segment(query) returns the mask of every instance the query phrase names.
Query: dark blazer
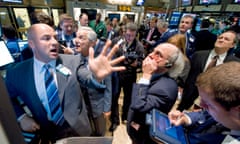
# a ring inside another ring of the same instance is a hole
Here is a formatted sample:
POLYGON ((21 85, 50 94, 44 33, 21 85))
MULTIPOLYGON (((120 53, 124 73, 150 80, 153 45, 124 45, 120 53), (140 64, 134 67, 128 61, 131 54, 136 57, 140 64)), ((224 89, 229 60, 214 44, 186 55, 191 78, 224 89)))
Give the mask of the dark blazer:
MULTIPOLYGON (((206 111, 201 111, 197 112, 194 112, 186 113, 190 118, 192 120, 192 124, 191 125, 186 127, 187 130, 186 130, 189 142, 189 143, 200 144, 204 143, 205 144, 210 144, 214 143, 218 144, 222 143, 224 139, 226 136, 226 132, 229 133, 230 131, 230 130, 214 120, 212 116, 206 111)), ((238 139, 239 137, 232 136, 238 139)))
MULTIPOLYGON (((189 59, 191 59, 192 56, 195 51, 195 38, 190 32, 186 32, 185 34, 186 38, 186 54, 189 59)), ((156 46, 161 43, 167 42, 168 39, 176 34, 181 33, 177 30, 179 29, 170 29, 168 30, 167 30, 159 40, 158 40, 154 46, 156 46)))
MULTIPOLYGON (((195 84, 196 80, 198 75, 203 72, 204 69, 211 50, 206 50, 204 51, 198 51, 194 53, 191 62, 191 68, 183 90, 182 99, 178 107, 179 110, 181 111, 185 109, 188 109, 193 105, 194 101, 198 96, 199 95, 198 90, 195 84)), ((230 61, 240 61, 238 58, 232 55, 227 55, 225 58, 224 63, 230 61)))
MULTIPOLYGON (((151 30, 149 29, 145 31, 145 35, 143 37, 142 42, 146 51, 145 55, 146 53, 146 55, 150 53, 154 48, 154 44, 151 44, 144 40, 146 40, 147 39, 149 31, 151 30)), ((152 31, 152 34, 149 40, 150 41, 155 41, 155 42, 160 38, 161 34, 155 26, 153 33, 152 31)))
POLYGON ((214 48, 214 44, 217 38, 217 35, 213 34, 207 30, 202 30, 198 32, 196 32, 195 37, 196 38, 195 41, 195 51, 204 50, 210 50, 214 48))
MULTIPOLYGON (((95 118, 100 116, 104 113, 102 112, 107 112, 111 111, 112 92, 112 82, 111 75, 109 75, 103 79, 102 82, 103 83, 105 84, 106 88, 104 89, 99 89, 86 87, 86 85, 82 85, 82 91, 84 91, 85 97, 85 102, 87 106, 90 105, 91 105, 91 110, 88 112, 92 111, 92 115, 94 119, 95 118)), ((80 54, 79 54, 81 58, 81 63, 85 63, 86 66, 87 64, 88 63, 83 61, 85 60, 86 61, 88 59, 80 54)), ((96 57, 98 55, 97 53, 96 57)))
POLYGON ((160 75, 156 76, 153 76, 152 81, 151 79, 150 85, 136 84, 135 83, 133 87, 132 98, 132 102, 129 111, 128 116, 127 131, 132 140, 136 142, 136 141, 142 143, 140 142, 149 141, 146 143, 152 143, 152 142, 149 137, 149 131, 148 127, 145 123, 145 119, 146 113, 150 112, 153 108, 155 108, 167 114, 175 103, 177 97, 178 89, 177 83, 172 79, 166 76, 160 75), (140 124, 140 128, 138 132, 130 125, 133 121, 136 123, 140 124))
MULTIPOLYGON (((160 34, 158 30, 155 26, 153 33, 152 31, 152 34, 150 38, 150 41, 154 40, 155 41, 159 39, 161 35, 161 32, 160 34)), ((148 34, 150 30, 149 28, 148 30, 146 30, 144 37, 146 40, 147 38, 148 34)))
MULTIPOLYGON (((65 119, 70 126, 76 131, 78 135, 83 136, 89 136, 91 132, 90 124, 88 118, 86 109, 82 94, 78 80, 85 84, 93 86, 95 81, 91 80, 92 75, 87 68, 79 68, 80 58, 79 56, 67 55, 60 55, 57 61, 57 65, 61 64, 70 70, 72 74, 65 75, 58 71, 56 73, 59 92, 59 97, 64 116, 65 119)), ((34 79, 33 59, 30 59, 18 64, 11 69, 7 71, 6 78, 6 85, 10 96, 13 103, 14 107, 17 117, 18 117, 25 113, 23 109, 16 100, 18 96, 23 102, 27 106, 31 112, 34 120, 39 123, 41 128, 40 133, 42 133, 45 137, 50 138, 54 132, 54 128, 53 123, 49 121, 47 117, 47 113, 40 100, 36 90, 34 79)))

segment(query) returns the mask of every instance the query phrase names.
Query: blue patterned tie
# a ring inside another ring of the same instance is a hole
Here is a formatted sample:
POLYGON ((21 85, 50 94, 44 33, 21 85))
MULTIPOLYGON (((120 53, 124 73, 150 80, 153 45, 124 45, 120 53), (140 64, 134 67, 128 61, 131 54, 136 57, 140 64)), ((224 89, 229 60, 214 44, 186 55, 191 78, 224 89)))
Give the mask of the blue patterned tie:
POLYGON ((45 72, 45 83, 46 91, 48 99, 48 102, 52 118, 52 121, 57 125, 62 125, 64 121, 63 113, 60 106, 60 101, 58 97, 58 90, 56 84, 54 80, 54 79, 50 64, 49 66, 47 63, 45 66, 46 71, 45 72))

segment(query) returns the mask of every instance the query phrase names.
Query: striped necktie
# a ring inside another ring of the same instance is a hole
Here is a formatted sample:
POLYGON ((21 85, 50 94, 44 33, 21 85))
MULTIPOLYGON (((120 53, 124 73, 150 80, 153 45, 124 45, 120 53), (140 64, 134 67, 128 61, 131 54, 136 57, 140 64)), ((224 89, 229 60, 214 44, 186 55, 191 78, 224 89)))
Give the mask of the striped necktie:
POLYGON ((217 61, 219 57, 218 55, 217 55, 213 57, 211 61, 208 65, 206 69, 207 70, 211 68, 216 66, 217 62, 217 61))
POLYGON ((48 102, 51 114, 52 120, 56 125, 62 125, 64 121, 63 113, 61 108, 60 105, 60 101, 58 95, 58 89, 54 80, 53 73, 51 66, 48 64, 47 64, 44 66, 46 70, 45 73, 44 77, 45 79, 45 84, 46 92, 48 100, 48 102))

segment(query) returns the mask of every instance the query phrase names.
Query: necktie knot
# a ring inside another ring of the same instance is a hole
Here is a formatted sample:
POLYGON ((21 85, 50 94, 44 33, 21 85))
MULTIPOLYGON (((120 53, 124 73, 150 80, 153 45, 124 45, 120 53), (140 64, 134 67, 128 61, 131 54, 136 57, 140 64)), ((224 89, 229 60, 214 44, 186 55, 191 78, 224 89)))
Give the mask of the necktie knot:
POLYGON ((216 56, 212 57, 212 59, 208 65, 206 69, 207 70, 210 68, 215 67, 217 63, 217 61, 219 57, 218 55, 214 55, 216 56))
POLYGON ((47 72, 51 72, 52 67, 51 66, 50 64, 46 64, 43 66, 46 71, 47 72))
POLYGON ((216 55, 212 58, 216 60, 220 57, 217 55, 216 55))

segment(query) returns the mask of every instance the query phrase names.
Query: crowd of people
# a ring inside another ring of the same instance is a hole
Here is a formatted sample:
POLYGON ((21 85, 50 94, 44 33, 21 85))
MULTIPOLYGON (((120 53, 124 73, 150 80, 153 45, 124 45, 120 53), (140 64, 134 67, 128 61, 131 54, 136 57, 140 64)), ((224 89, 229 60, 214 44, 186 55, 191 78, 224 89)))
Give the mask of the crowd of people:
POLYGON ((191 15, 186 14, 181 18, 178 28, 174 29, 170 28, 167 21, 153 17, 146 23, 139 26, 125 16, 123 22, 116 18, 103 20, 99 12, 94 20, 88 20, 88 13, 81 13, 77 22, 69 14, 62 14, 59 18, 59 26, 54 26, 52 18, 42 12, 32 13, 32 24, 27 33, 28 43, 28 48, 20 52, 16 43, 22 40, 17 37, 16 30, 11 26, 3 26, 3 37, 11 54, 20 53, 20 58, 6 70, 5 83, 16 114, 17 120, 21 129, 25 131, 39 134, 42 143, 54 142, 65 137, 80 136, 104 136, 107 131, 115 131, 120 123, 126 124, 127 132, 131 139, 133 144, 153 144, 157 143, 149 134, 149 125, 145 123, 146 114, 153 109, 157 109, 168 115, 171 123, 175 125, 182 125, 186 128, 190 143, 222 143, 227 135, 234 141, 240 141, 240 131, 239 78, 238 73, 240 69, 240 50, 239 41, 240 29, 238 25, 227 26, 217 32, 211 29, 212 23, 210 19, 202 20, 200 31, 193 31, 194 19, 191 15), (123 104, 120 111, 118 101, 122 91, 123 93, 123 104), (176 109, 172 109, 178 98, 180 102, 176 109), (107 129, 106 122, 108 118, 111 122, 111 126, 107 129), (27 58, 23 57, 24 51, 29 51, 27 58), (204 116, 204 121, 198 122, 204 116), (139 72, 140 78, 136 79, 139 72), (220 138, 217 142, 215 137, 220 138))

